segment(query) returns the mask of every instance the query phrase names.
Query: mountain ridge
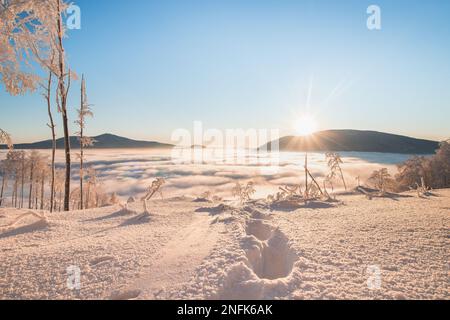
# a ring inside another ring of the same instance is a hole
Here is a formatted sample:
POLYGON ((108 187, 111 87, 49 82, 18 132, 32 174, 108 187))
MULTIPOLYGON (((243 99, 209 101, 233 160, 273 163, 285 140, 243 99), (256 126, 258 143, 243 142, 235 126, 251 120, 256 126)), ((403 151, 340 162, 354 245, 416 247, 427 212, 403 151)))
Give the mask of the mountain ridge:
MULTIPOLYGON (((123 137, 108 133, 92 137, 96 141, 90 149, 107 149, 122 148, 127 149, 138 148, 154 148, 152 149, 162 148, 166 149, 175 147, 173 145, 152 141, 135 140, 123 137)), ((30 149, 52 149, 52 139, 30 143, 15 144, 14 148, 19 150, 30 149)), ((77 136, 70 136, 70 143, 72 148, 79 148, 80 144, 77 136)), ((64 139, 60 137, 57 141, 57 149, 64 149, 64 139)), ((0 146, 0 149, 5 149, 7 146, 0 146)))
POLYGON ((258 149, 266 149, 271 151, 271 147, 274 142, 279 141, 279 151, 292 152, 313 151, 320 152, 373 152, 388 153, 411 154, 434 154, 439 147, 439 142, 435 141, 414 138, 406 136, 375 131, 364 130, 327 130, 318 132, 306 137, 296 136, 286 136, 263 145, 258 149))
MULTIPOLYGON (((361 152, 397 153, 404 154, 434 154, 439 146, 439 142, 435 141, 414 138, 406 136, 375 131, 349 130, 327 130, 314 133, 309 137, 293 136, 285 136, 275 141, 279 141, 279 150, 291 152, 313 151, 322 152, 342 152, 346 151, 361 152)), ((97 136, 92 137, 96 142, 91 149, 142 149, 146 148, 153 149, 170 149, 175 145, 151 141, 135 140, 108 133, 97 136)), ((31 149, 51 149, 52 145, 52 140, 37 141, 39 142, 17 144, 13 147, 18 150, 31 149)), ((71 148, 79 148, 79 142, 77 136, 70 136, 71 148)), ((60 137, 57 141, 57 149, 64 149, 64 139, 60 137)), ((260 146, 260 150, 266 149, 271 152, 271 145, 273 141, 260 146)), ((0 145, 0 149, 6 149, 6 145, 0 145)))

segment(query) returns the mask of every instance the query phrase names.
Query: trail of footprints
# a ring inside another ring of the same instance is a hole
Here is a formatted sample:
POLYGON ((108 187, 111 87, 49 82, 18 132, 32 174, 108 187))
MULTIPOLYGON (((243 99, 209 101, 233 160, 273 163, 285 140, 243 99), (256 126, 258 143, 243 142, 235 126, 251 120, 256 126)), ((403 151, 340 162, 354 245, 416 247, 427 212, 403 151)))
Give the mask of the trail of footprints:
POLYGON ((269 224, 265 220, 257 219, 250 219, 246 224, 246 232, 248 236, 252 236, 259 240, 259 241, 246 250, 249 266, 260 279, 264 279, 273 280, 288 277, 291 273, 298 258, 295 252, 289 245, 289 240, 285 234, 278 229, 269 224))
MULTIPOLYGON (((248 241, 242 244, 244 250, 246 254, 248 265, 261 280, 274 280, 287 278, 293 272, 294 266, 298 259, 296 252, 292 249, 289 243, 289 238, 277 228, 269 224, 263 213, 259 212, 252 212, 252 217, 247 220, 245 224, 245 230, 248 241)), ((113 300, 126 300, 138 298, 141 294, 141 290, 128 290, 124 291, 116 291, 109 297, 113 300)), ((225 291, 224 297, 235 298, 237 293, 232 290, 229 292, 225 291)), ((102 257, 90 263, 97 265, 109 259, 102 257)), ((251 290, 250 292, 246 298, 253 297, 251 290)))

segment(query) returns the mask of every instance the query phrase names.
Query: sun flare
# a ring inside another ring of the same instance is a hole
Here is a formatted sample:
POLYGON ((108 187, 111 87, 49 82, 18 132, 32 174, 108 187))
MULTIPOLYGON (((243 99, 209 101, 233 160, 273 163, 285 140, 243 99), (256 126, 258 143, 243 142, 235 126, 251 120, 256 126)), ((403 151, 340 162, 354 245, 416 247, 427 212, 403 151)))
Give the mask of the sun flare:
POLYGON ((304 115, 297 120, 295 127, 298 134, 302 136, 307 136, 312 134, 316 132, 318 128, 318 125, 314 117, 310 115, 304 115))

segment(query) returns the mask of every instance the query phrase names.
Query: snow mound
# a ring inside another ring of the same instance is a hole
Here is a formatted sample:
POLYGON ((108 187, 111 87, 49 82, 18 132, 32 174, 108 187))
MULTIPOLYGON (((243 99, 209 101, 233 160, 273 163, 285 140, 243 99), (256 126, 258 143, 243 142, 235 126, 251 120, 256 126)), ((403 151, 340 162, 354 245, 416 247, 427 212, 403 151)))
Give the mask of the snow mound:
POLYGON ((132 300, 136 299, 140 296, 141 292, 140 290, 126 290, 124 291, 119 291, 113 292, 109 298, 109 300, 114 300, 118 301, 123 300, 132 300))
POLYGON ((193 200, 194 203, 210 203, 212 202, 208 199, 206 198, 202 198, 200 197, 193 200))
POLYGON ((223 204, 221 204, 215 207, 205 207, 199 208, 195 211, 198 213, 208 213, 211 215, 219 215, 224 213, 229 212, 234 210, 234 208, 230 206, 223 204))
POLYGON ((123 222, 120 226, 123 227, 135 225, 145 224, 151 222, 152 220, 152 215, 148 212, 147 211, 143 213, 130 218, 123 222))
POLYGON ((20 215, 13 221, 9 225, 0 226, 0 238, 4 238, 30 233, 37 231, 46 229, 49 225, 48 221, 45 214, 32 211, 30 211, 20 215), (27 223, 29 221, 33 221, 35 222, 27 223), (25 221, 25 224, 21 223, 25 221))
POLYGON ((91 266, 95 267, 112 261, 115 260, 115 257, 111 256, 103 256, 101 257, 95 258, 90 261, 91 266))

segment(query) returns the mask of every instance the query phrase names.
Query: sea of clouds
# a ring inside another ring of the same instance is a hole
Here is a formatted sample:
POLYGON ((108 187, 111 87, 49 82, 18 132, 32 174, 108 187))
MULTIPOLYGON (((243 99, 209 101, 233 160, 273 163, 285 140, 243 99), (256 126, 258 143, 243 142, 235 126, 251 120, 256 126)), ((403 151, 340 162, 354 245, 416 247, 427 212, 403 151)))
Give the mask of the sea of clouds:
MULTIPOLYGON (((220 159, 216 157, 208 157, 203 161, 182 161, 169 150, 127 149, 110 149, 106 150, 90 149, 85 152, 86 165, 95 169, 102 184, 102 189, 109 193, 115 193, 124 199, 130 196, 138 197, 144 194, 155 178, 162 177, 167 181, 163 189, 165 197, 191 196, 196 197, 207 191, 224 198, 232 198, 232 189, 237 181, 243 183, 254 181, 256 188, 256 197, 265 197, 278 191, 279 186, 288 185, 304 184, 305 176, 304 169, 305 153, 283 153, 261 154, 249 151, 238 161, 220 159)), ((389 169, 392 174, 396 174, 396 164, 405 161, 410 155, 369 153, 341 153, 344 163, 342 167, 349 187, 353 187, 357 185, 356 177, 360 177, 361 183, 365 183, 367 179, 373 171, 384 167, 389 169)), ((324 153, 310 153, 308 156, 309 170, 321 184, 328 171, 324 153)), ((72 176, 74 187, 78 182, 80 172, 74 155, 72 176)), ((57 150, 57 167, 64 168, 64 155, 62 150, 57 150)), ((342 183, 336 179, 335 185, 338 189, 343 187, 342 183)), ((50 150, 42 150, 38 151, 49 156, 50 150)), ((6 151, 1 151, 0 159, 5 157, 6 151)))
MULTIPOLYGON (((116 149, 104 150, 90 149, 85 152, 86 165, 95 169, 105 191, 109 193, 115 193, 124 199, 130 196, 141 197, 156 177, 164 177, 167 182, 164 188, 164 197, 191 196, 198 196, 207 191, 224 198, 231 198, 232 194, 231 190, 237 181, 244 183, 251 181, 255 182, 257 192, 256 197, 264 197, 278 191, 279 186, 286 185, 304 184, 304 169, 305 153, 281 153, 271 154, 269 161, 267 155, 251 152, 245 154, 244 161, 235 162, 216 158, 209 158, 204 161, 181 161, 168 150, 150 150, 144 149, 134 150, 116 149)), ((405 161, 410 155, 363 153, 342 153, 344 163, 342 167, 349 187, 357 186, 356 177, 360 177, 360 182, 364 183, 373 171, 385 167, 389 169, 392 174, 396 174, 396 164, 405 161)), ((329 173, 326 162, 325 155, 321 153, 313 153, 308 155, 309 169, 319 182, 329 173)), ((74 156, 73 175, 75 186, 79 177, 79 170, 74 156)), ((57 151, 57 167, 64 167, 63 151, 57 151)), ((336 188, 342 188, 342 184, 336 180, 336 188)), ((48 150, 40 151, 45 154, 49 154, 48 150)))

